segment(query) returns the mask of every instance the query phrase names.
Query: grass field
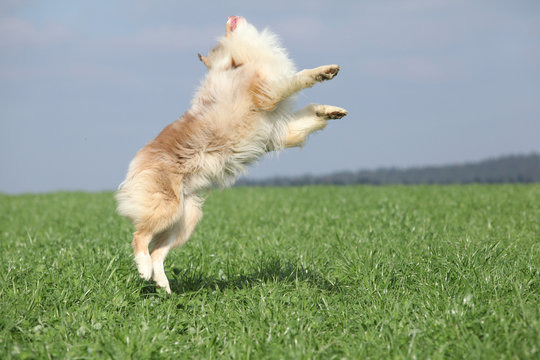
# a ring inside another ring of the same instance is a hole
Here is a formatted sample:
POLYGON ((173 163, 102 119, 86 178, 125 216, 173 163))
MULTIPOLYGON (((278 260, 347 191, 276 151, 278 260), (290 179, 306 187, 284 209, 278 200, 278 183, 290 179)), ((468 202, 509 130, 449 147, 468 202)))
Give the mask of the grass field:
POLYGON ((0 358, 207 358, 282 358, 286 359, 379 358, 457 359, 540 358, 540 185, 503 185, 497 186, 238 188, 210 193, 205 206, 205 216, 188 245, 172 252, 165 264, 173 292, 170 296, 139 279, 131 257, 131 224, 116 215, 112 194, 62 193, 0 197, 0 358))

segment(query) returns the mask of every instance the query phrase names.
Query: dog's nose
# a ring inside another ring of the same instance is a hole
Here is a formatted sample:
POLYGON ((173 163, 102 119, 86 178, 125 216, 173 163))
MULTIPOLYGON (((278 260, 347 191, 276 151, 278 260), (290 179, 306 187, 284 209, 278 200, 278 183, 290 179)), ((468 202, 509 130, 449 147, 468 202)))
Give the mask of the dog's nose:
POLYGON ((232 32, 241 24, 245 23, 246 21, 243 17, 239 16, 229 16, 226 25, 227 35, 228 35, 232 32))

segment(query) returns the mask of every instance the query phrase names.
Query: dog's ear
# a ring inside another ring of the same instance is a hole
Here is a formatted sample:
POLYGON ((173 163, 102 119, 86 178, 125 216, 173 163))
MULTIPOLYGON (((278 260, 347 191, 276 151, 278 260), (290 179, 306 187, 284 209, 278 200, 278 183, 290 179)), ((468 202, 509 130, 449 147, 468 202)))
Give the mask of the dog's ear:
POLYGON ((208 68, 210 68, 210 65, 208 61, 207 57, 203 56, 199 53, 198 52, 198 57, 201 62, 203 62, 204 65, 208 68))

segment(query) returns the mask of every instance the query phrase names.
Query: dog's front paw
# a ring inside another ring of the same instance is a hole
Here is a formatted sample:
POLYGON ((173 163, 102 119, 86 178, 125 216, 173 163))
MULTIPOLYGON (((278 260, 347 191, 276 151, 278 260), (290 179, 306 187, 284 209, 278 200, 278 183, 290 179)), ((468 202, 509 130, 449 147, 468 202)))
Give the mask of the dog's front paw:
POLYGON ((317 105, 315 109, 315 112, 317 116, 323 118, 327 120, 338 119, 340 119, 348 114, 348 113, 345 109, 333 106, 327 105, 317 105))
POLYGON ((315 77, 316 81, 320 82, 322 81, 329 80, 335 77, 338 73, 340 69, 341 68, 337 65, 325 65, 327 66, 322 66, 316 69, 319 71, 315 77))

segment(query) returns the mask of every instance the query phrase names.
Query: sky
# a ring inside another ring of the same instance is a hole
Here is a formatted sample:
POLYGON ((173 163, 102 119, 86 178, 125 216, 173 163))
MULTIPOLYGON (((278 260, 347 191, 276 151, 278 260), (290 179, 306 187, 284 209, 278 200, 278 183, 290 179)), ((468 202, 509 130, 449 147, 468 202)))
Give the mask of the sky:
POLYGON ((248 177, 257 179, 275 176, 330 173, 334 171, 463 163, 506 155, 540 153, 540 1, 457 0, 365 1, 194 1, 150 0, 116 1, 67 1, 0 0, 0 192, 13 193, 77 190, 91 191, 114 190, 123 179, 129 163, 138 150, 157 135, 163 127, 183 115, 206 72, 196 53, 206 53, 223 33, 228 15, 242 15, 259 29, 268 28, 277 34, 299 69, 335 63, 342 67, 337 78, 301 92, 298 98, 298 108, 312 102, 345 107, 350 114, 312 136, 302 149, 290 149, 265 158, 249 169, 248 177))

